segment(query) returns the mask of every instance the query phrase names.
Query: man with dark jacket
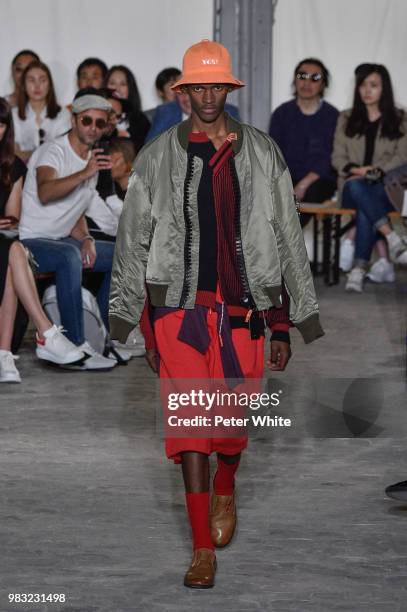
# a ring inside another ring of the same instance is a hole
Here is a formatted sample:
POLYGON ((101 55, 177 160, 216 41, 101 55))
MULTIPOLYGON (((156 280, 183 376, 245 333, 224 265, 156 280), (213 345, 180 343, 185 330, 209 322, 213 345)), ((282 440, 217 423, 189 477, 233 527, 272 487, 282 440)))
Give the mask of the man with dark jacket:
MULTIPOLYGON (((232 119, 224 110, 228 92, 245 84, 233 76, 229 52, 219 43, 204 41, 189 48, 184 57, 182 77, 172 87, 190 96, 191 118, 166 132, 144 147, 136 160, 118 230, 110 302, 111 337, 124 341, 143 313, 144 329, 148 328, 145 304, 147 293, 155 337, 146 331, 147 360, 155 371, 158 357, 162 397, 170 411, 176 411, 181 379, 196 380, 237 389, 251 380, 258 383, 263 376, 265 323, 272 329, 269 369, 274 371, 283 370, 291 356, 288 329, 293 323, 308 343, 324 334, 319 323, 318 308, 288 170, 278 149, 266 134, 232 119)), ((213 587, 216 568, 215 547, 224 547, 232 538, 236 523, 234 479, 242 451, 247 445, 247 436, 234 429, 222 435, 208 419, 212 436, 205 430, 206 420, 199 429, 189 428, 185 435, 170 432, 177 413, 166 414, 166 455, 182 465, 188 513, 192 531, 194 555, 184 579, 185 586, 196 588, 213 587), (209 495, 209 454, 217 452, 217 466, 211 499, 209 495)), ((187 413, 192 416, 196 398, 187 387, 187 413)), ((234 416, 239 407, 234 403, 232 412, 234 416)))

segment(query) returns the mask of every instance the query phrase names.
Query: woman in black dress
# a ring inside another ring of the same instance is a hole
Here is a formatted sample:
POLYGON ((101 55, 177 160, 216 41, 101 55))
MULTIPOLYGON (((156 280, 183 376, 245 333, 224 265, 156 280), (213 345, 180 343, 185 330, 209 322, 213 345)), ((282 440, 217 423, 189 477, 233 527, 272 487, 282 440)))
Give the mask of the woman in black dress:
POLYGON ((14 362, 15 358, 12 352, 17 350, 23 337, 27 324, 27 311, 37 330, 37 347, 36 352, 38 357, 59 364, 71 363, 83 358, 84 354, 80 351, 61 333, 61 329, 53 326, 43 311, 36 288, 35 281, 28 261, 26 249, 17 239, 18 220, 20 215, 23 183, 26 172, 26 166, 14 153, 14 133, 10 106, 4 98, 0 98, 0 382, 20 382, 21 378, 14 362))

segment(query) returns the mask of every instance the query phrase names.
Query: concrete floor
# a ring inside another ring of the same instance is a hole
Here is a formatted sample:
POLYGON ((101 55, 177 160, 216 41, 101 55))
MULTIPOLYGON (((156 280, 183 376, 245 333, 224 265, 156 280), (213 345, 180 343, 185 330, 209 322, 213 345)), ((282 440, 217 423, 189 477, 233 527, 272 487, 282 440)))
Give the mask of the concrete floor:
POLYGON ((157 384, 142 358, 108 374, 70 373, 47 368, 37 361, 27 340, 18 365, 23 377, 22 385, 2 385, 0 435, 1 611, 203 612, 221 609, 225 612, 328 612, 345 611, 394 612, 406 610, 407 570, 407 507, 385 498, 384 487, 395 480, 407 478, 405 377, 406 367, 406 274, 399 273, 396 285, 368 287, 363 295, 345 295, 342 286, 328 288, 317 282, 326 337, 307 347, 293 331, 293 357, 287 372, 274 377, 270 386, 284 391, 280 413, 293 417, 293 429, 282 432, 256 430, 238 474, 239 529, 232 546, 218 553, 217 585, 211 591, 191 591, 181 585, 191 555, 180 470, 164 458, 155 415, 157 384), (66 604, 8 604, 7 593, 66 593, 66 604))

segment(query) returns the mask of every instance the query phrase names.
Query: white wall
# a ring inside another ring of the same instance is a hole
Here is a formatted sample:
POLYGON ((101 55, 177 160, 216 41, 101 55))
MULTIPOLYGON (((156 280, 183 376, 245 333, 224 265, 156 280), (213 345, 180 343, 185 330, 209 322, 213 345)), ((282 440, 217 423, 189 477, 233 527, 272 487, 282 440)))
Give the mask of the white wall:
POLYGON ((154 90, 154 80, 157 73, 166 66, 181 66, 183 54, 187 47, 203 38, 211 38, 213 29, 213 0, 0 0, 0 94, 11 92, 10 63, 12 58, 21 48, 33 48, 51 68, 60 102, 69 103, 75 92, 75 68, 86 56, 98 56, 108 64, 123 63, 129 66, 136 75, 144 108, 150 108, 158 103, 154 90))
POLYGON ((278 0, 275 15, 273 47, 273 75, 272 104, 274 108, 291 97, 290 85, 297 62, 308 56, 316 56, 326 64, 332 75, 332 84, 325 97, 341 110, 351 104, 353 88, 353 72, 355 67, 362 62, 374 62, 384 64, 389 70, 392 78, 396 100, 401 106, 407 106, 407 73, 406 69, 407 49, 407 0, 278 0))
MULTIPOLYGON (((90 55, 100 56, 107 64, 125 63, 134 71, 140 88, 144 109, 157 104, 153 83, 158 70, 170 65, 181 66, 182 56, 187 47, 203 38, 212 38, 213 24, 213 0, 0 0, 0 93, 8 93, 11 89, 9 78, 10 61, 16 52, 25 47, 34 48, 51 67, 60 101, 67 104, 75 92, 74 70, 81 60, 90 55)), ((407 0, 278 0, 274 29, 273 108, 290 97, 290 84, 294 67, 298 60, 309 55, 320 57, 327 65, 333 76, 327 99, 341 109, 350 104, 353 85, 353 71, 356 65, 364 61, 376 61, 385 64, 391 72, 397 99, 400 104, 407 106, 407 73, 404 65, 407 55, 407 0)))

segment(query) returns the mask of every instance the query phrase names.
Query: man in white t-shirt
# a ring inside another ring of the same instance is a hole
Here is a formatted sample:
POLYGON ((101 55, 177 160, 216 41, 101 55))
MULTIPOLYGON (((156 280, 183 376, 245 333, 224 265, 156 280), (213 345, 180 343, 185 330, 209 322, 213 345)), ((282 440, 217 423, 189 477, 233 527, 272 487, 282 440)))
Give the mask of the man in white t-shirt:
POLYGON ((114 243, 96 240, 90 236, 84 213, 94 199, 98 170, 111 168, 110 156, 104 155, 102 149, 91 149, 103 135, 111 108, 110 103, 96 92, 88 89, 84 93, 78 92, 72 106, 72 130, 66 135, 39 147, 30 159, 27 177, 23 192, 22 211, 19 228, 21 241, 31 250, 38 265, 40 273, 55 272, 58 306, 67 337, 89 355, 82 368, 87 369, 105 369, 113 367, 117 362, 97 354, 85 341, 81 286, 83 269, 103 273, 103 279, 97 297, 103 321, 108 329, 108 302, 114 243))

